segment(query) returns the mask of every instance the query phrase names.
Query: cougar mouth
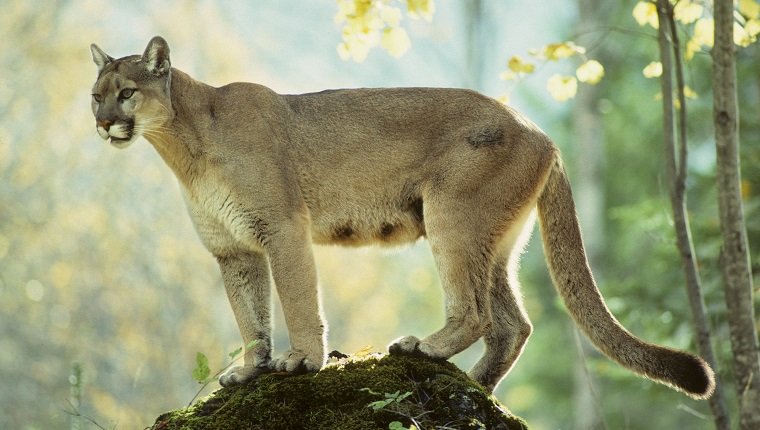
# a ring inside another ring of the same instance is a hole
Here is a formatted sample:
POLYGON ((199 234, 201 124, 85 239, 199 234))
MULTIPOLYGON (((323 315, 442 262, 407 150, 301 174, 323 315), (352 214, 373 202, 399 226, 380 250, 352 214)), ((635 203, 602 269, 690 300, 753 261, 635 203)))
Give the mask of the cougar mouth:
POLYGON ((134 122, 131 120, 117 120, 116 122, 104 121, 97 121, 97 132, 104 140, 108 140, 111 145, 117 148, 123 149, 130 145, 135 140, 136 136, 134 133, 134 122))
POLYGON ((128 138, 120 138, 112 136, 109 139, 109 143, 113 146, 120 149, 123 149, 130 145, 133 141, 135 136, 132 136, 128 138))

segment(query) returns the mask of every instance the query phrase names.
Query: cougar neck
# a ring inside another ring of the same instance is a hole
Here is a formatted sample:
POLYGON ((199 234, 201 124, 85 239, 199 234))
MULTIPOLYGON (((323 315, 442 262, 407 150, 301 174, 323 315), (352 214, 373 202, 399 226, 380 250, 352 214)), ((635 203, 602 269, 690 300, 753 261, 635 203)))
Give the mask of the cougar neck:
POLYGON ((172 67, 171 86, 170 91, 173 116, 159 132, 145 137, 155 148, 164 161, 173 171, 181 183, 187 187, 191 187, 193 182, 204 172, 207 136, 203 126, 206 121, 202 107, 207 107, 213 102, 212 87, 196 81, 186 74, 172 67))

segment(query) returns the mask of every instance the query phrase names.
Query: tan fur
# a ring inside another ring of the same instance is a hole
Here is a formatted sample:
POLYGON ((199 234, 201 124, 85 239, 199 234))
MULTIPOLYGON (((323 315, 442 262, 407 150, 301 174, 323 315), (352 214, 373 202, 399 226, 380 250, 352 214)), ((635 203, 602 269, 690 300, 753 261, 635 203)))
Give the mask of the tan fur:
POLYGON ((712 370, 698 357, 642 342, 621 327, 607 309, 589 271, 570 190, 556 147, 533 123, 488 97, 467 90, 414 88, 340 90, 300 95, 279 95, 257 84, 236 83, 218 88, 207 86, 170 67, 168 44, 158 36, 150 42, 143 55, 114 60, 93 44, 92 53, 100 72, 93 89, 93 110, 100 135, 123 148, 142 135, 152 144, 179 179, 191 217, 204 244, 217 259, 244 342, 259 341, 245 356, 245 365, 228 371, 219 380, 224 385, 242 383, 269 369, 292 372, 320 369, 325 360, 326 327, 321 315, 311 243, 398 245, 425 237, 430 242, 446 297, 446 323, 440 330, 421 340, 409 335, 390 344, 390 351, 447 359, 483 337, 487 349, 469 375, 492 390, 516 362, 532 328, 521 302, 516 273, 518 258, 532 226, 537 205, 548 261, 556 286, 578 324, 604 353, 628 368, 702 399, 712 392, 712 370), (270 274, 282 304, 291 344, 290 350, 271 358, 270 274))

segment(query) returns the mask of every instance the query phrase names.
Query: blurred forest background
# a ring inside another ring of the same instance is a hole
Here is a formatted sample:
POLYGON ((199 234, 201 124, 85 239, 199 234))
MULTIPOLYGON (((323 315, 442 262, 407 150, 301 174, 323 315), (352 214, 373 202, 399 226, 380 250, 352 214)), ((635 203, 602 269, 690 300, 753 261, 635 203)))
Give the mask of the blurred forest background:
MULTIPOLYGON (((643 67, 658 57, 655 29, 638 26, 630 14, 635 2, 575 1, 439 1, 432 20, 402 18, 413 47, 398 59, 377 48, 361 63, 342 60, 335 49, 341 40, 341 26, 333 20, 338 8, 333 0, 140 1, 75 0, 51 2, 5 1, 0 16, 0 411, 0 429, 68 429, 72 397, 81 397, 80 411, 106 428, 144 428, 161 412, 187 404, 200 386, 191 377, 197 351, 206 352, 215 371, 241 342, 214 260, 204 249, 193 230, 175 181, 152 147, 143 140, 120 152, 97 137, 89 104, 96 71, 88 47, 93 41, 114 57, 141 53, 152 35, 162 34, 172 47, 172 65, 213 86, 241 80, 257 82, 285 94, 343 87, 408 86, 470 87, 496 98, 510 92, 510 103, 536 121, 562 148, 576 195, 595 274, 611 309, 628 329, 651 341, 696 351, 664 175, 659 81, 642 76, 643 67), (559 104, 544 89, 547 77, 559 71, 572 73, 573 64, 548 64, 514 87, 498 78, 510 56, 568 38, 588 47, 587 55, 605 64, 606 76, 596 87, 582 86, 576 99, 559 104), (81 379, 70 376, 80 366, 81 379)), ((550 283, 537 236, 524 256, 521 277, 526 302, 535 330, 520 361, 494 394, 535 429, 610 428, 713 428, 708 406, 628 373, 581 342, 550 283)), ((326 316, 330 325, 330 347, 350 354, 368 345, 381 352, 390 340, 405 334, 426 335, 439 327, 443 319, 442 296, 427 243, 421 242, 410 248, 390 251, 318 247, 316 252, 326 316)), ((715 187, 715 159, 709 55, 699 54, 687 64, 686 82, 699 96, 689 102, 690 163, 689 207, 720 373, 730 383, 730 353, 719 265, 720 239, 715 187)), ((744 203, 756 286, 760 249, 760 55, 757 42, 738 53, 744 203)), ((479 345, 453 358, 459 366, 467 370, 480 355, 479 345)), ((278 312, 275 347, 281 350, 288 344, 278 312)), ((732 413, 736 411, 733 386, 724 387, 732 413)))

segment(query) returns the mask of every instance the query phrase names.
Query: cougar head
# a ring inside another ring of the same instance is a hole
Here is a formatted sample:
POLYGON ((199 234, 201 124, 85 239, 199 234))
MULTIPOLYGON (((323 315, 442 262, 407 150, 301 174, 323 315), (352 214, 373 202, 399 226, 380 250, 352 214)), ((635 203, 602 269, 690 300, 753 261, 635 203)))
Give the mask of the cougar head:
POLYGON ((171 69, 168 44, 159 35, 150 41, 142 55, 134 55, 116 59, 108 55, 95 44, 90 45, 93 59, 98 68, 98 77, 93 87, 91 104, 98 134, 117 148, 125 148, 135 141, 140 135, 150 136, 151 133, 158 133, 173 116, 170 93, 171 79, 171 69))

